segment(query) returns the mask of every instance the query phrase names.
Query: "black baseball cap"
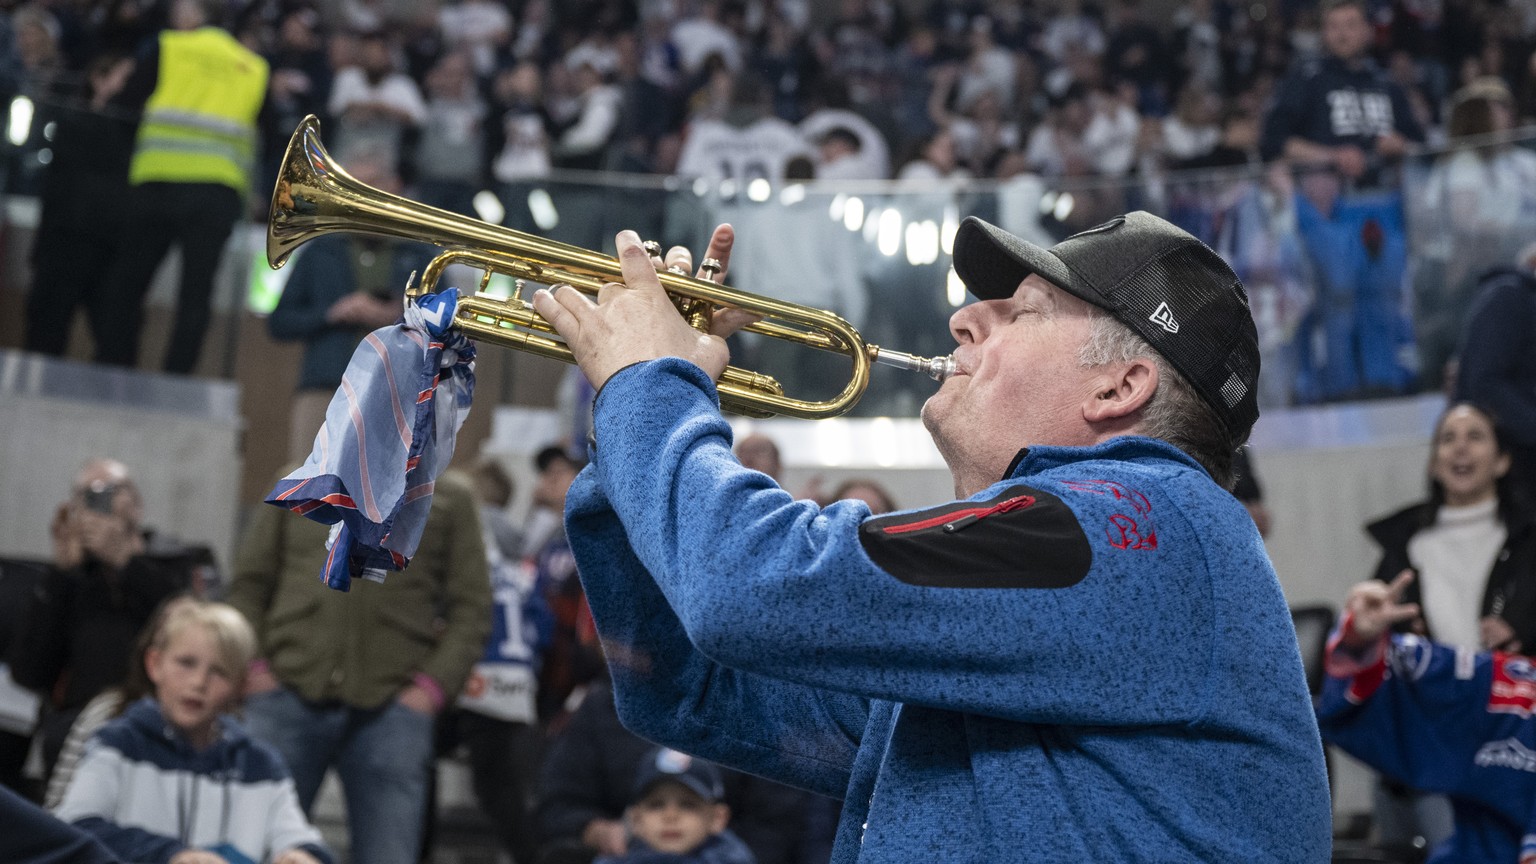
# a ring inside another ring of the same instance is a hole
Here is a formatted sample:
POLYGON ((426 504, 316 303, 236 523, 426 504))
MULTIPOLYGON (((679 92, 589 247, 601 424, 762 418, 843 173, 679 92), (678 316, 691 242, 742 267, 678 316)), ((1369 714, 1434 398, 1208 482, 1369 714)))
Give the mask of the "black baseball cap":
POLYGON ((1193 235, 1152 214, 1137 210, 1072 236, 1046 250, 973 216, 961 223, 953 243, 954 268, 971 293, 982 299, 1010 298, 1023 278, 1035 273, 1082 300, 1101 308, 1135 332, 1179 371, 1222 422, 1235 447, 1245 442, 1258 415, 1256 392, 1260 363, 1256 331, 1244 287, 1228 263, 1193 235))
POLYGON ((675 782, 693 791, 706 801, 717 802, 724 797, 723 781, 718 768, 709 762, 672 749, 658 747, 650 751, 642 761, 637 772, 631 801, 638 801, 658 785, 664 782, 675 782))

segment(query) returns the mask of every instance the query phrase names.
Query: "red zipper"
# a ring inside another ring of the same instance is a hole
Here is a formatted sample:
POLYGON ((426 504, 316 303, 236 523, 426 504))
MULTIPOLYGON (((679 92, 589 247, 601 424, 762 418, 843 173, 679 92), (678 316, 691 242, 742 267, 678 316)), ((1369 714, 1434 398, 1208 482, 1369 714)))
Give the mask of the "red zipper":
POLYGON ((942 526, 946 532, 954 532, 988 516, 1023 509, 1033 505, 1037 499, 1029 495, 1019 495, 989 506, 966 508, 915 522, 884 527, 882 531, 887 534, 902 534, 942 526))

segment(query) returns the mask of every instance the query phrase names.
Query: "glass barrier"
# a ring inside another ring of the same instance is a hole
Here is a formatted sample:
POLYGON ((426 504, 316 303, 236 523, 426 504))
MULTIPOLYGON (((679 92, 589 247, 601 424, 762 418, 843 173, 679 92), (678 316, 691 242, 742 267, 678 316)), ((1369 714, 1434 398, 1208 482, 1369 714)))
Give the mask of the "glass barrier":
MULTIPOLYGON (((1416 155, 1399 168, 1397 181, 1373 190, 1351 190, 1332 175, 1297 176, 1276 165, 1191 172, 1145 171, 1132 180, 1019 176, 1000 181, 821 183, 717 182, 626 174, 569 172, 457 196, 469 215, 612 255, 614 233, 627 227, 667 245, 699 246, 720 221, 735 225, 738 237, 728 282, 741 290, 839 313, 872 343, 929 357, 952 349, 946 319, 967 297, 949 265, 952 239, 961 219, 973 214, 1044 246, 1129 209, 1159 213, 1202 239, 1230 262, 1248 289, 1263 353, 1260 406, 1270 407, 1407 394, 1440 388, 1480 273, 1495 265, 1510 265, 1536 236, 1536 129, 1416 155)), ((840 390, 846 380, 847 358, 747 334, 734 347, 735 364, 776 377, 792 395, 819 400, 840 390)), ((12 106, 5 156, 7 192, 33 194, 49 158, 46 130, 23 134, 24 109, 12 106)), ((912 416, 935 385, 918 374, 877 367, 869 393, 855 414, 912 416)), ((282 286, 252 261, 249 302, 256 311, 269 311, 282 286)))

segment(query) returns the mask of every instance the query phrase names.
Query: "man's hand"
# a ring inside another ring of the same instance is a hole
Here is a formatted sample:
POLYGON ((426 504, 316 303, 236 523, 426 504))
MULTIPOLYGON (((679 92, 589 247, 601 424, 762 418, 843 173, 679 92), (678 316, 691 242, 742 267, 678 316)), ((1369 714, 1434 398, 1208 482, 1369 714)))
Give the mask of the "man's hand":
POLYGON ((99 513, 84 507, 74 507, 70 518, 81 548, 86 554, 114 569, 121 569, 134 556, 144 551, 144 539, 123 516, 99 513))
POLYGON ((282 685, 267 665, 263 664, 248 672, 243 695, 247 698, 276 690, 282 685))
POLYGON ((400 692, 397 698, 398 702, 408 709, 427 716, 434 716, 437 712, 436 700, 426 689, 413 683, 405 686, 400 692))
MULTIPOLYGON (((723 337, 752 319, 738 312, 714 314, 710 333, 702 333, 687 324, 660 285, 655 260, 646 253, 637 234, 626 229, 615 238, 624 284, 608 283, 601 287, 596 304, 571 286, 559 286, 553 291, 541 288, 532 299, 536 309, 566 341, 591 384, 599 390, 613 373, 635 363, 673 355, 700 366, 712 379, 718 379, 730 359, 723 337)), ((722 225, 714 231, 707 255, 723 264, 715 279, 722 279, 735 235, 729 225, 722 225)), ((669 253, 667 263, 687 271, 686 251, 675 248, 669 253)))
POLYGON ((169 860, 169 864, 230 864, 225 858, 208 850, 187 849, 176 854, 169 860))
POLYGON ((1349 648, 1358 649, 1371 645, 1393 625, 1416 618, 1421 614, 1419 604, 1404 604, 1400 602, 1404 591, 1414 577, 1412 570, 1403 570, 1390 584, 1375 580, 1359 583, 1351 590, 1345 604, 1346 612, 1352 616, 1352 625, 1344 635, 1344 642, 1349 648))
POLYGON ((598 855, 619 856, 626 854, 627 846, 627 831, 621 821, 598 818, 588 823, 582 833, 582 844, 597 851, 598 855))
POLYGON ((385 300, 363 291, 354 291, 339 299, 328 308, 325 318, 329 324, 357 326, 372 329, 390 325, 401 316, 400 304, 385 300))
POLYGON ((1406 155, 1409 143, 1405 137, 1396 131, 1392 131, 1378 136, 1376 143, 1376 153, 1385 159, 1396 160, 1406 155))
POLYGON ((1483 648, 1488 650, 1515 653, 1521 652, 1523 647, 1521 640, 1517 638, 1514 629, 1507 621, 1496 615, 1487 615, 1480 620, 1480 638, 1483 648))
POLYGON ((1351 145, 1345 145, 1334 148, 1331 153, 1331 161, 1335 168, 1347 178, 1356 179, 1363 175, 1367 166, 1366 154, 1359 148, 1351 145))
POLYGON ((320 864, 319 860, 309 853, 301 849, 296 848, 287 850, 273 859, 272 864, 320 864))
POLYGON ((56 509, 50 528, 54 551, 54 564, 59 569, 66 570, 80 565, 84 559, 84 550, 73 519, 73 507, 66 502, 56 509))

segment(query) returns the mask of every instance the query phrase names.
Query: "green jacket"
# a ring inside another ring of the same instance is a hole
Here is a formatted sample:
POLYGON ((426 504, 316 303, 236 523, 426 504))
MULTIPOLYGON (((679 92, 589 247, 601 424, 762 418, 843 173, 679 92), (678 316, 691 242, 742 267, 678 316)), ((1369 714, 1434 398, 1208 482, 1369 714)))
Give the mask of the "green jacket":
POLYGON ((437 480, 431 511, 418 550, 407 570, 390 573, 384 583, 356 579, 349 593, 336 591, 320 583, 328 527, 276 507, 261 505, 241 540, 227 601, 242 612, 256 629, 260 649, 276 678, 303 698, 312 702, 335 701, 358 708, 373 708, 388 702, 420 672, 437 682, 451 704, 482 652, 491 627, 491 599, 487 562, 472 486, 463 474, 449 471, 437 480))

